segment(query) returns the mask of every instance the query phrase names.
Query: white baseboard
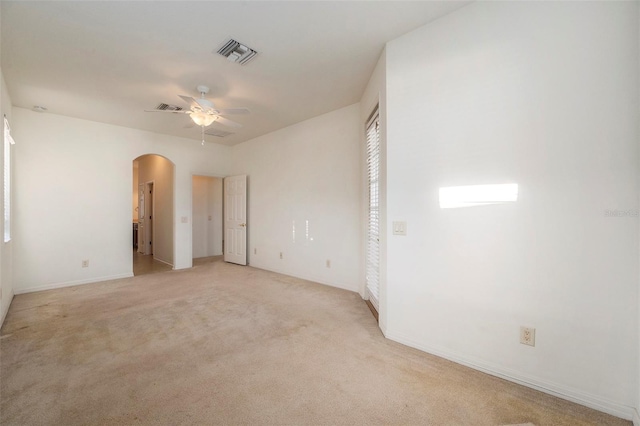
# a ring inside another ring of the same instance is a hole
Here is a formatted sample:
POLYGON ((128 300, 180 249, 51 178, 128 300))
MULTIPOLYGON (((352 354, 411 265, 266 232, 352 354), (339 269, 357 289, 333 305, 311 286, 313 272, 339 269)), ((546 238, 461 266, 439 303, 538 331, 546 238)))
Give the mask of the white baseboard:
POLYGON ((270 268, 259 265, 252 264, 248 265, 255 268, 277 273, 313 282, 354 292, 358 292, 357 286, 349 285, 340 282, 330 281, 325 280, 316 276, 289 271, 276 268, 270 268))
POLYGON ((634 408, 555 383, 531 376, 480 360, 457 354, 447 350, 428 346, 419 343, 396 332, 385 329, 384 333, 387 338, 397 342, 463 365, 506 380, 573 402, 628 420, 633 420, 635 426, 640 426, 637 412, 634 408))
POLYGON ((167 261, 161 259, 154 256, 153 259, 167 265, 172 267, 172 269, 175 269, 173 264, 167 261))
POLYGON ((7 315, 12 301, 14 297, 14 293, 11 289, 9 296, 8 295, 9 301, 6 305, 6 309, 5 310, 3 306, 0 306, 2 310, 2 312, 0 312, 0 328, 1 328, 7 315))
POLYGON ((380 329, 382 333, 385 338, 389 338, 390 340, 394 340, 388 337, 387 336, 387 327, 386 323, 381 320, 381 316, 379 314, 379 319, 378 324, 380 329))
POLYGON ((53 283, 35 287, 24 289, 20 289, 15 291, 16 295, 55 289, 87 284, 106 281, 133 277, 133 273, 124 273, 126 274, 121 274, 99 277, 87 279, 79 280, 57 283, 53 283))
POLYGON ((637 408, 633 410, 633 425, 636 426, 640 426, 640 414, 638 410, 638 408, 637 408))

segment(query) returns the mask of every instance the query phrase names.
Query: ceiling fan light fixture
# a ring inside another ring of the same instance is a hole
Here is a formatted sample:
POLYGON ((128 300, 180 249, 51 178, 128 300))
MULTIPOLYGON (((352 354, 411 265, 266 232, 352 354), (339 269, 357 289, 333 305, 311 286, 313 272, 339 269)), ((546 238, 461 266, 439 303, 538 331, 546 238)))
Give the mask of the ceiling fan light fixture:
POLYGON ((217 117, 213 115, 207 114, 203 112, 192 112, 190 115, 191 118, 196 125, 205 127, 210 125, 215 121, 217 117))

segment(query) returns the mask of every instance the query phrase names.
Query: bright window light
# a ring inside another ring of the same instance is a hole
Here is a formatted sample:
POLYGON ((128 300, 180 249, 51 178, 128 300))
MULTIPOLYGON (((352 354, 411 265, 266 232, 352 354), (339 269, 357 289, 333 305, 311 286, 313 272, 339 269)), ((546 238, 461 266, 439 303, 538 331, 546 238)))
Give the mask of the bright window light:
POLYGON ((445 187, 439 188, 439 203, 441 208, 456 208, 495 204, 499 204, 517 201, 518 195, 518 184, 491 184, 489 185, 473 185, 465 186, 445 187))
POLYGON ((11 241, 11 163, 11 146, 16 143, 11 136, 9 124, 5 115, 4 120, 4 243, 11 241))

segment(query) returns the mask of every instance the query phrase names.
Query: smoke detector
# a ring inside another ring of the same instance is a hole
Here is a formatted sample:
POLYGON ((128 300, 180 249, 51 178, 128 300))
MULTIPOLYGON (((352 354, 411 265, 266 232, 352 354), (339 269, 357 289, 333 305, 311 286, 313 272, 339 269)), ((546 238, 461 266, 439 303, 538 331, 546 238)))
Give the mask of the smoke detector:
POLYGON ((240 65, 244 65, 256 56, 258 52, 251 48, 233 39, 229 39, 217 52, 219 54, 227 58, 231 62, 239 63, 240 65))

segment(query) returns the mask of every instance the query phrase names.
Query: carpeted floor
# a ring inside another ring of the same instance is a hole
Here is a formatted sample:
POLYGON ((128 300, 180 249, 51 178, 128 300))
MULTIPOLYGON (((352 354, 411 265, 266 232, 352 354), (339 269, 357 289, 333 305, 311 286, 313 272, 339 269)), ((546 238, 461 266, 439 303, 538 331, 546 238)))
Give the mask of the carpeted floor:
POLYGON ((384 339, 365 303, 357 294, 248 267, 215 262, 199 262, 194 268, 24 295, 15 297, 0 336, 1 421, 2 425, 213 424, 289 424, 330 425, 334 424, 489 425, 521 424, 548 425, 631 425, 628 422, 467 368, 384 339))

